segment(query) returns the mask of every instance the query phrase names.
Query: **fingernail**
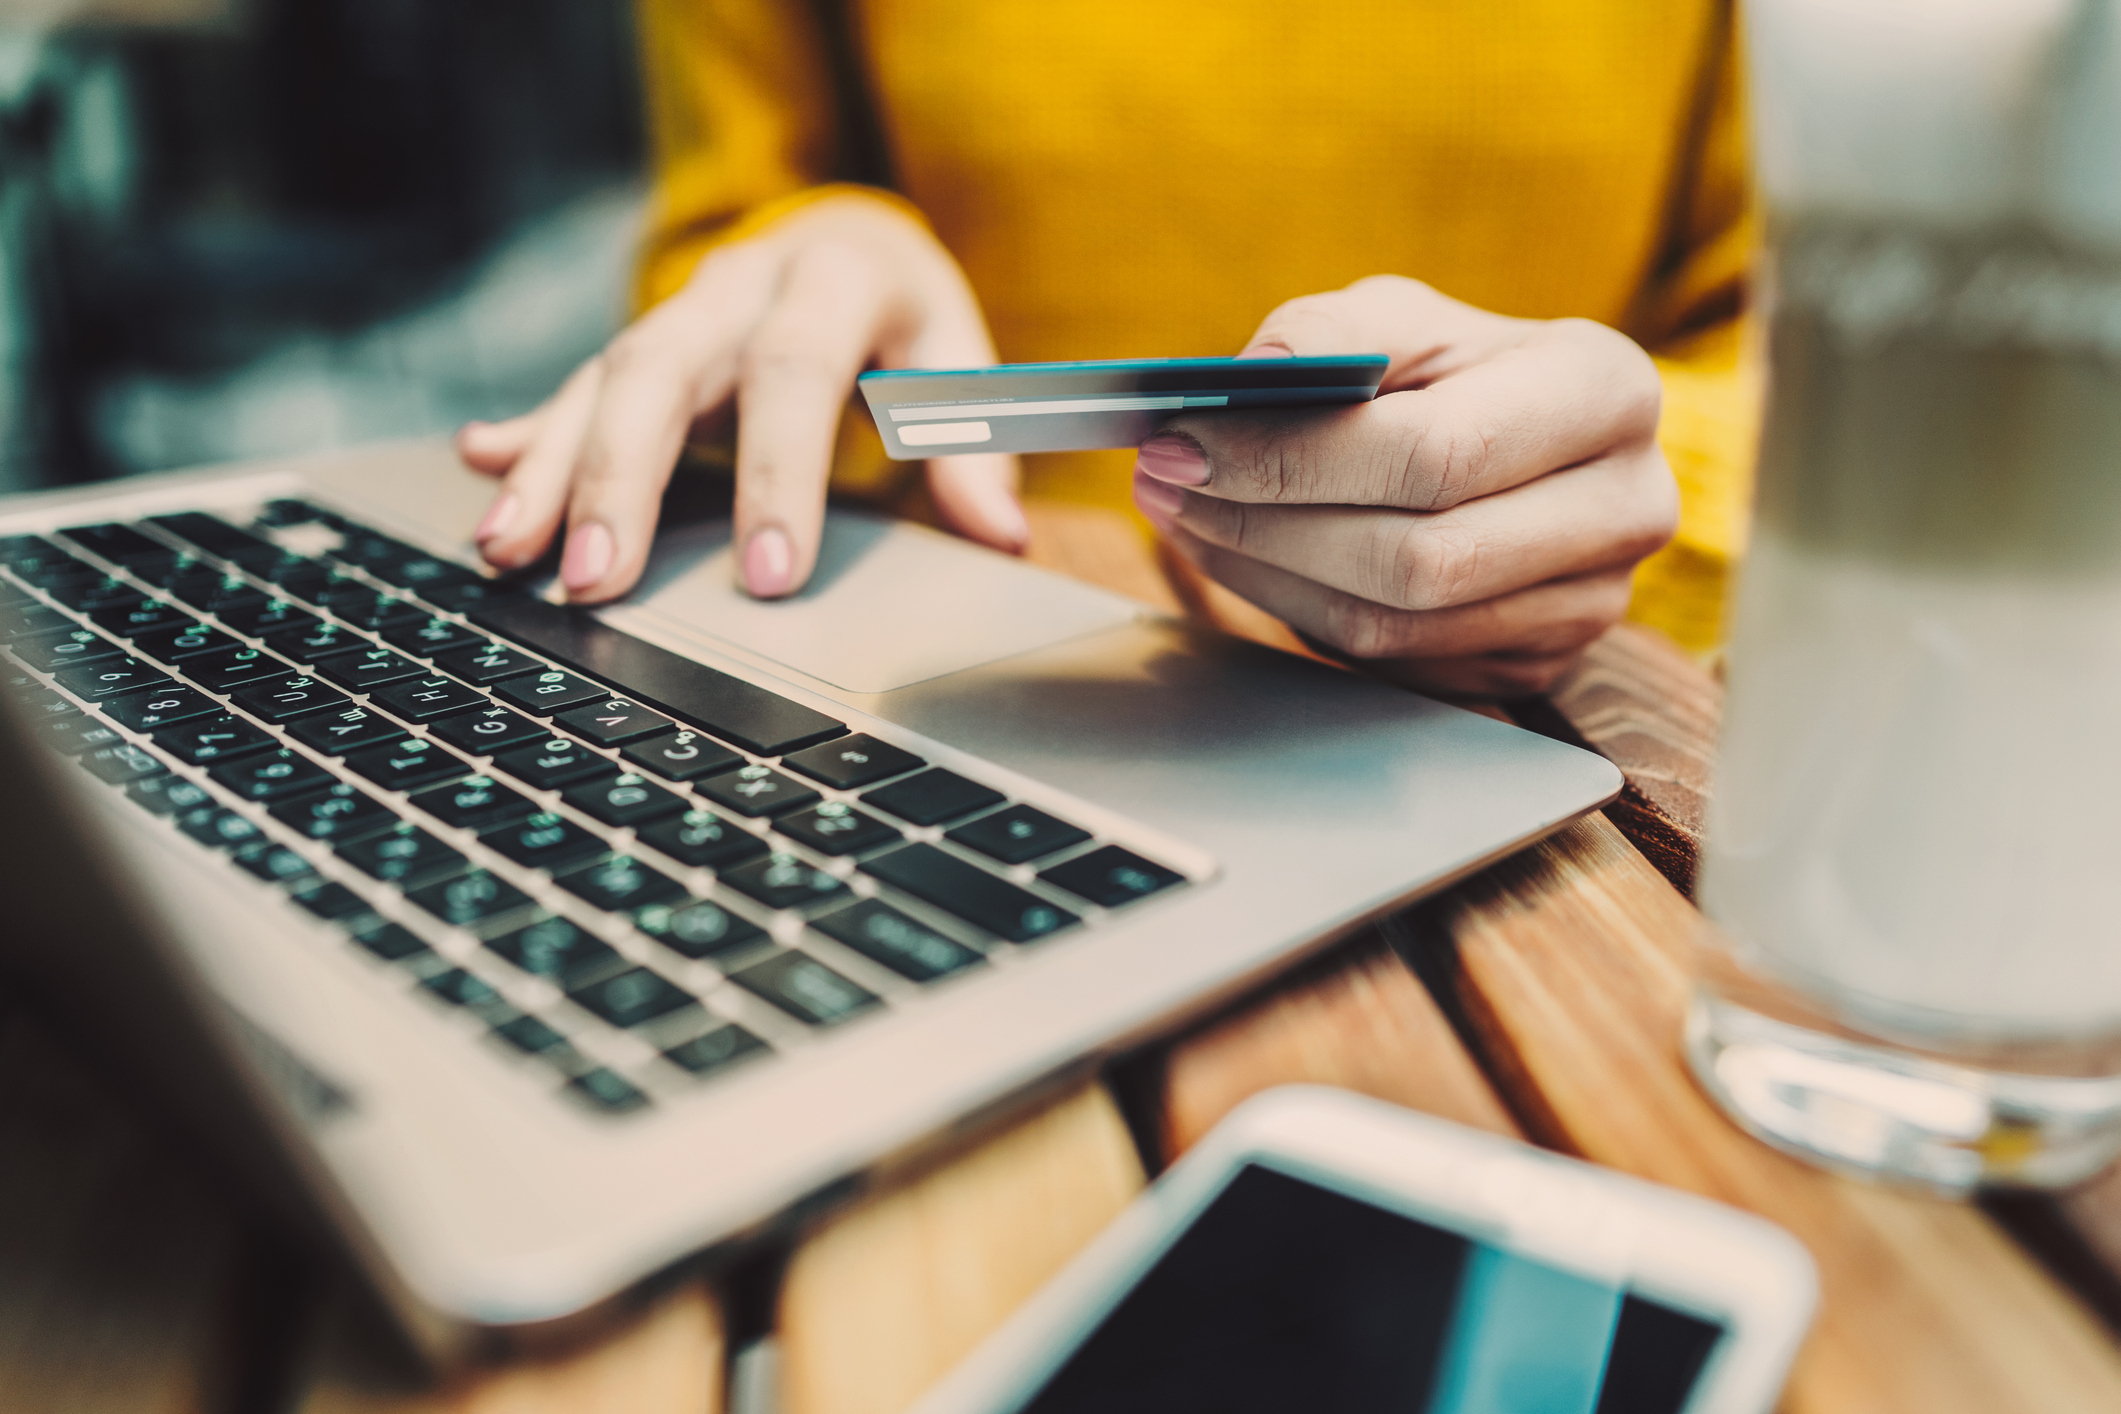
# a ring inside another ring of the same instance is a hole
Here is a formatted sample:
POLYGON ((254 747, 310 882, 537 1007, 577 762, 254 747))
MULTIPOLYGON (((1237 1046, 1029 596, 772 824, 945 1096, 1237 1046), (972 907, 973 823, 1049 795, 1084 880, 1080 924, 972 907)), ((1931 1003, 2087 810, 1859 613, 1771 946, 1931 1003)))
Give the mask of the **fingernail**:
POLYGON ((1189 438, 1173 433, 1160 433, 1141 445, 1135 471, 1164 482, 1184 486, 1202 486, 1208 479, 1208 465, 1200 446, 1189 438))
POLYGON ((1185 493, 1181 490, 1137 471, 1133 481, 1133 495, 1135 503, 1145 516, 1160 530, 1167 529, 1182 507, 1185 493))
POLYGON ((561 567, 561 582, 570 592, 588 589, 602 581, 610 570, 615 554, 615 543, 610 531, 600 522, 593 520, 578 524, 568 537, 561 567))
POLYGON ((784 532, 776 527, 768 526, 755 532, 746 544, 743 565, 746 590, 755 597, 768 598, 786 595, 793 587, 793 561, 792 548, 784 532))
POLYGON ((501 495, 495 500, 474 532, 474 542, 482 545, 487 541, 502 535, 515 519, 519 510, 519 500, 513 493, 501 495))

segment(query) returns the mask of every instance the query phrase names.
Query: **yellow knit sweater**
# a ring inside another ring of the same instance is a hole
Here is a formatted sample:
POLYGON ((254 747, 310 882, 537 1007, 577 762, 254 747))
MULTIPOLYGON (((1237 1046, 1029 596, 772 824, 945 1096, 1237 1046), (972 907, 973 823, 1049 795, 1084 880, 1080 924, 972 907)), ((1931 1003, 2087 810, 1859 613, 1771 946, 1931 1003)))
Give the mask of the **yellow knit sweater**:
MULTIPOLYGON (((656 199, 636 290, 644 307, 674 292, 708 248, 766 226, 839 180, 886 181, 921 213, 968 272, 1005 361, 1232 354, 1273 305, 1376 273, 1408 274, 1478 306, 1526 317, 1585 316, 1622 329, 1658 356, 1667 384, 1662 439, 1683 491, 1680 537, 1639 571, 1633 614, 1700 652, 1717 643, 1726 580, 1744 534, 1758 397, 1740 317, 1751 231, 1731 8, 1726 0, 1215 0, 639 0, 657 159, 656 199), (879 120, 888 171, 863 155, 858 112, 879 120)), ((1125 506, 1131 453, 1072 453, 1027 459, 1029 493, 1125 506)), ((848 418, 839 475, 874 480, 882 458, 865 418, 848 418)))

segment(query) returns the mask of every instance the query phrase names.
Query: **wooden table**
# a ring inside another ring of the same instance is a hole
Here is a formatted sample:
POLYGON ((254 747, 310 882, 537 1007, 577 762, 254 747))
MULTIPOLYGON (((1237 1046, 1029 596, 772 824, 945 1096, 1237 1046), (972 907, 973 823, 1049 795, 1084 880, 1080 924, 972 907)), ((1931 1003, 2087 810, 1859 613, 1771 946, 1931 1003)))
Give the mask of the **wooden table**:
MULTIPOLYGON (((1146 1180, 1249 1094, 1289 1081, 1327 1082, 1535 1142, 1755 1210, 1793 1230, 1820 1261, 1824 1302, 1783 1404, 1804 1414, 2121 1411, 2121 1349, 2108 1322, 2121 1312, 2121 1176, 2070 1195, 1961 1206, 1869 1187, 1814 1171, 1744 1138, 1687 1079, 1677 1043, 1699 918, 1687 899, 1721 694, 1714 681, 1654 635, 1624 627, 1607 636, 1550 699, 1514 710, 1524 724, 1604 750, 1628 775, 1628 794, 1607 810, 1352 940, 1211 1023, 1124 1062, 967 1153, 829 1219, 786 1256, 718 1282, 687 1278, 594 1345, 462 1379, 448 1389, 406 1392, 372 1376, 360 1335, 275 1249, 21 1013, 0 1008, 0 1291, 0 1409, 221 1411, 700 1414, 729 1407, 729 1348, 770 1325, 775 1335, 736 1363, 739 1406, 753 1381, 774 1385, 788 1414, 887 1414, 902 1409, 1119 1212, 1146 1180)), ((1154 554, 1123 520, 1098 511, 1035 506, 1033 559, 1252 637, 1297 647, 1285 628, 1154 554)))

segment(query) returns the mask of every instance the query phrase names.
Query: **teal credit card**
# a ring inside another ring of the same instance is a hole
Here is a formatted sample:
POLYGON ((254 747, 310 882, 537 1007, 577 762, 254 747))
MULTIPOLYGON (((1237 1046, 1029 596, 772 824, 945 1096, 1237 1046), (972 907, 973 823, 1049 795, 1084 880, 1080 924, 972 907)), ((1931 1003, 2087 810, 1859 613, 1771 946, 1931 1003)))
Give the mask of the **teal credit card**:
POLYGON ((905 460, 962 452, 1038 452, 1134 447, 1147 440, 1164 421, 1183 412, 1219 409, 1292 408, 1365 402, 1374 398, 1390 361, 1384 354, 1319 357, 1153 359, 1005 365, 963 370, 891 370, 866 373, 857 381, 891 458, 905 460))

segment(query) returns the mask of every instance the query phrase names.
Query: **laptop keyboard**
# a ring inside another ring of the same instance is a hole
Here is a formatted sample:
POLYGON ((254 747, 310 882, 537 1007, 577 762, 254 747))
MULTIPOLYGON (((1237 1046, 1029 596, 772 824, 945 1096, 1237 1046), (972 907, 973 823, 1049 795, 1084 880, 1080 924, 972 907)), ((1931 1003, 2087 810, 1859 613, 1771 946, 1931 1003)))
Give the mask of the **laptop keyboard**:
POLYGON ((44 742, 178 832, 327 922, 420 1000, 560 1093, 607 1115, 636 1112, 861 1017, 916 1005, 925 989, 1107 919, 1112 911, 1186 883, 1180 873, 788 698, 688 659, 303 501, 269 502, 248 525, 200 511, 0 538, 0 635, 14 661, 5 683, 44 742))

